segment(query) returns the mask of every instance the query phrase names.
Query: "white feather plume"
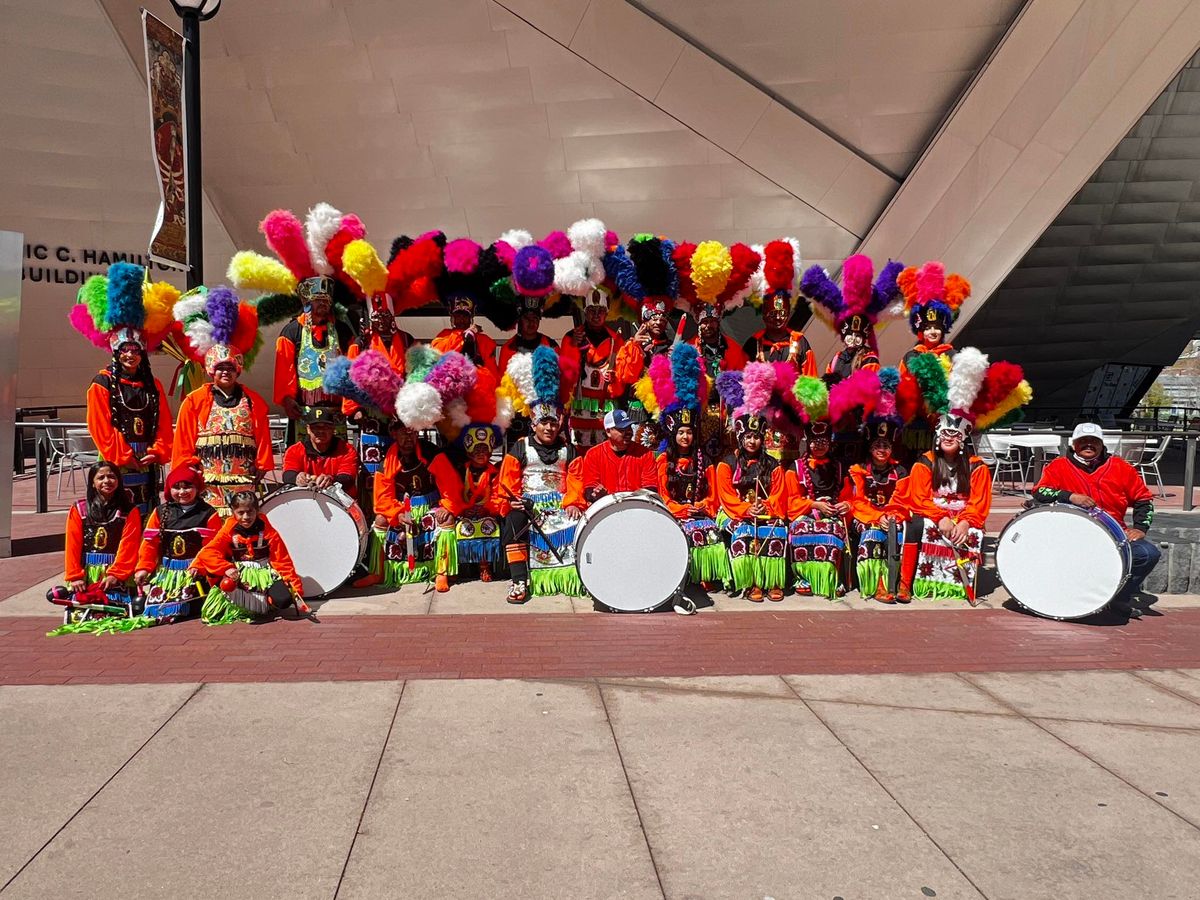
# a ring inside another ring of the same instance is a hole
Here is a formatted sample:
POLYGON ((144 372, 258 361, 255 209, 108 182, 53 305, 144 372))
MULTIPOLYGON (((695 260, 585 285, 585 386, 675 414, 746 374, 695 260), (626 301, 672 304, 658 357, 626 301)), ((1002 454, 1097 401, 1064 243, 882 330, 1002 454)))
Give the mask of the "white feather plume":
POLYGON ((760 262, 756 270, 752 275, 748 283, 747 294, 753 294, 760 295, 765 291, 766 285, 764 272, 765 264, 765 259, 763 255, 764 245, 760 244, 752 244, 752 249, 760 255, 760 262))
POLYGON ((510 359, 506 371, 516 385, 527 405, 533 406, 537 399, 532 370, 533 355, 528 353, 517 353, 510 359))
POLYGON ((441 396, 435 388, 423 382, 408 382, 399 391, 396 398, 395 407, 397 415, 406 426, 415 430, 425 430, 433 427, 442 417, 443 409, 441 396))
POLYGON ((185 322, 191 317, 203 312, 206 304, 206 296, 200 295, 177 301, 173 308, 173 314, 176 320, 180 322, 185 322))
POLYGON ((965 347, 958 351, 953 360, 952 368, 947 380, 948 408, 952 411, 967 412, 975 401, 985 376, 989 363, 988 357, 976 347, 965 347))
POLYGON ((794 272, 793 289, 798 285, 803 273, 802 256, 798 239, 789 236, 781 239, 790 244, 793 250, 794 272))
POLYGON ((511 229, 501 234, 499 240, 508 244, 515 250, 519 250, 533 243, 533 236, 529 231, 521 229, 511 229))
POLYGON ((578 297, 586 296, 603 278, 603 267, 596 259, 581 251, 574 251, 566 256, 554 261, 554 286, 562 294, 578 297))
POLYGON ((189 341, 199 354, 204 353, 215 344, 213 335, 214 329, 212 323, 204 317, 195 317, 183 327, 189 341))
POLYGON ((605 238, 607 231, 605 224, 601 220, 594 218, 578 220, 567 229, 567 234, 573 249, 584 253, 593 258, 601 259, 606 251, 605 238))
POLYGON ((496 415, 492 423, 502 430, 507 431, 515 413, 513 403, 511 398, 505 395, 498 395, 497 400, 496 415))
POLYGON ((306 243, 314 269, 320 275, 330 275, 333 270, 325 255, 325 248, 340 228, 343 214, 328 203, 320 202, 308 211, 305 224, 306 243))

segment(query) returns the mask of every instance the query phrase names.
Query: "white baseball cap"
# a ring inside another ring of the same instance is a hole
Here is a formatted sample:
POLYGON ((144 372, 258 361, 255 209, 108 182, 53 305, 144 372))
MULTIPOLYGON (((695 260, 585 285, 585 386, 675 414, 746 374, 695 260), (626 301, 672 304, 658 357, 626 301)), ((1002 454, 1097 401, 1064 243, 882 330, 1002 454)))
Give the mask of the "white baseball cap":
POLYGON ((1085 422, 1075 426, 1071 436, 1071 444, 1073 445, 1080 439, 1086 437, 1092 437, 1098 439, 1104 445, 1104 436, 1103 431, 1100 425, 1096 423, 1085 422))

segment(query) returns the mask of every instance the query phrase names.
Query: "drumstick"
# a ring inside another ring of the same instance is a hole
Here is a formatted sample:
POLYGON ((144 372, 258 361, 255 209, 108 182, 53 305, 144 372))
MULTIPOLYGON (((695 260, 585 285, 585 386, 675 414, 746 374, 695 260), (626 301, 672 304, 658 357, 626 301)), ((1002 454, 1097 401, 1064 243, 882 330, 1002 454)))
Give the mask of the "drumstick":
POLYGON ((973 585, 968 582, 966 575, 966 563, 971 559, 969 555, 965 557, 959 555, 958 548, 941 533, 939 528, 938 536, 953 553, 960 580, 964 589, 968 603, 973 607, 977 606, 977 601, 973 585))
MULTIPOLYGON (((540 525, 540 513, 531 505, 527 511, 527 519, 529 524, 545 542, 560 565, 564 564, 563 558, 559 552, 548 538, 540 525)), ((513 493, 506 485, 500 484, 499 486, 507 495, 509 500, 523 500, 513 493)))

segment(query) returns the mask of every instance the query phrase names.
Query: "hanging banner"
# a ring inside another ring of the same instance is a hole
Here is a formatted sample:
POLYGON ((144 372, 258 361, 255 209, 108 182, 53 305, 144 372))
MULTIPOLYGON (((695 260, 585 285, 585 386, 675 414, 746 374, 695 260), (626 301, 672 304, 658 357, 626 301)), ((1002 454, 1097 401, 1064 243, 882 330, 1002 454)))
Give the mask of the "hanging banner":
POLYGON ((159 263, 181 269, 189 268, 187 248, 186 169, 185 164, 182 87, 183 83, 183 37, 144 9, 142 13, 152 131, 152 147, 158 173, 161 203, 149 247, 150 257, 159 263))

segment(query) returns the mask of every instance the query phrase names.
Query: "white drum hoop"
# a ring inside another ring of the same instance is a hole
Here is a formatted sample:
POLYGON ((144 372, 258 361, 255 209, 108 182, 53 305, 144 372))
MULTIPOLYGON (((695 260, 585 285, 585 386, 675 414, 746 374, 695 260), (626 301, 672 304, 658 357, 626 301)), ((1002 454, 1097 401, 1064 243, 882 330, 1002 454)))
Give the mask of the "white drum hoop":
POLYGON ((591 505, 577 526, 574 546, 576 566, 583 586, 595 600, 613 612, 653 612, 668 603, 682 591, 688 575, 689 545, 683 529, 656 493, 640 490, 606 495, 591 505), (597 544, 607 545, 602 558, 595 558, 597 544), (622 516, 626 520, 615 528, 622 516))
POLYGON ((368 543, 369 528, 361 507, 337 484, 323 491, 308 487, 287 486, 272 493, 262 503, 261 510, 279 533, 291 557, 306 598, 322 598, 334 592, 348 580, 365 555, 368 543))
POLYGON ((996 552, 996 570, 1001 583, 1018 604, 1039 616, 1060 621, 1076 620, 1100 613, 1119 593, 1131 576, 1132 552, 1121 523, 1100 509, 1086 510, 1070 504, 1056 503, 1026 509, 1007 523, 999 535, 996 552))

